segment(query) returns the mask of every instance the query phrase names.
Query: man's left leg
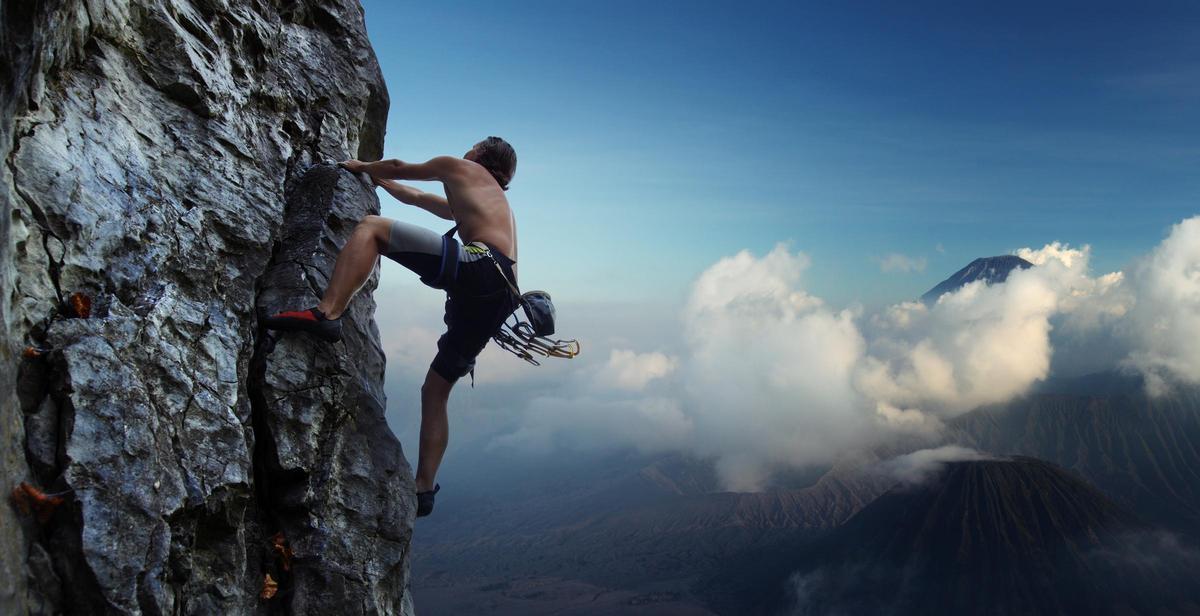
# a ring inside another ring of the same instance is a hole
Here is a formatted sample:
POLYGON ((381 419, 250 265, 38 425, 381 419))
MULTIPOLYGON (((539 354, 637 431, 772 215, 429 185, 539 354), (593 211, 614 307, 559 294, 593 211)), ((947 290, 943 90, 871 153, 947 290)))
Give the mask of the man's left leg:
POLYGON ((428 492, 434 490, 436 474, 448 444, 448 423, 447 408, 448 398, 454 383, 448 381, 430 367, 421 389, 421 407, 422 413, 418 465, 416 477, 416 492, 428 492))
POLYGON ((448 444, 448 428, 447 405, 449 396, 455 382, 468 374, 472 374, 476 358, 488 339, 485 332, 472 319, 471 303, 461 298, 447 297, 445 319, 448 329, 437 341, 438 351, 432 361, 421 389, 422 414, 417 472, 415 479, 418 505, 417 516, 423 516, 431 513, 439 486, 434 480, 448 444))

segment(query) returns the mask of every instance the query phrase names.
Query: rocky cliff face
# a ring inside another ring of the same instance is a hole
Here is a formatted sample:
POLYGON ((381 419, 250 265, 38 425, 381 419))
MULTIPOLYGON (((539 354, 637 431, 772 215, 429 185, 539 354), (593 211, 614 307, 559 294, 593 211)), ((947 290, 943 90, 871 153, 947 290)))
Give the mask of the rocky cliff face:
POLYGON ((0 0, 0 241, 0 473, 5 491, 17 489, 11 504, 0 507, 0 613, 411 613, 407 559, 415 503, 410 469, 384 420, 383 357, 372 315, 374 278, 350 307, 345 341, 330 346, 295 334, 275 340, 258 326, 260 316, 284 306, 311 305, 324 287, 338 249, 358 219, 379 209, 372 188, 322 160, 380 156, 388 98, 356 0, 263 0, 0 0), (44 502, 17 487, 23 482, 50 495, 44 502))

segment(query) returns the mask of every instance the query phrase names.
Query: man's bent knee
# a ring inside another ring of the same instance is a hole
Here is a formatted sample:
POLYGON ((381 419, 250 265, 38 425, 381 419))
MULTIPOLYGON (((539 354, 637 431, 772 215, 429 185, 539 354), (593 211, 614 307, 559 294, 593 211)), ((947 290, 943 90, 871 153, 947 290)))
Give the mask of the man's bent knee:
POLYGON ((430 370, 427 374, 424 382, 421 387, 421 393, 423 398, 430 397, 443 397, 448 396, 450 391, 453 387, 453 383, 447 380, 435 371, 430 370))
POLYGON ((377 215, 367 215, 361 219, 355 228, 354 233, 372 239, 378 251, 382 253, 386 248, 390 240, 390 231, 393 220, 377 215))

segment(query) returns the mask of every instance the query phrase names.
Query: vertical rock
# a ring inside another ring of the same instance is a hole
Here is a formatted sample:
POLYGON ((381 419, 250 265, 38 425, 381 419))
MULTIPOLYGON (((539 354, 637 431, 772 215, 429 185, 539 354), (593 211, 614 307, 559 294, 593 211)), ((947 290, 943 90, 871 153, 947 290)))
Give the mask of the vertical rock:
MULTIPOLYGON (((0 496, 7 497, 8 490, 30 476, 23 452, 25 440, 22 406, 18 397, 18 382, 33 380, 19 378, 23 332, 13 326, 14 288, 19 270, 14 258, 16 238, 23 238, 23 220, 16 210, 11 164, 0 164, 0 309, 0 402, 0 496)), ((28 106, 28 92, 40 81, 35 66, 45 47, 45 27, 34 27, 34 23, 45 22, 52 13, 52 7, 0 0, 0 157, 8 161, 13 148, 15 135, 14 116, 28 106)), ((47 562, 30 553, 30 541, 21 527, 17 512, 6 504, 0 506, 0 613, 25 613, 37 608, 37 602, 30 599, 26 569, 26 558, 32 556, 35 563, 47 562)))
MULTIPOLYGON (((348 605, 365 606, 369 613, 399 613, 408 580, 407 555, 414 513, 414 483, 398 442, 386 426, 383 389, 384 358, 373 316, 375 306, 369 292, 375 288, 378 276, 374 274, 343 316, 343 340, 331 345, 306 335, 285 334, 277 342, 265 337, 256 356, 251 382, 259 447, 260 501, 271 504, 270 517, 286 535, 295 554, 292 570, 284 579, 296 613, 334 613, 348 605)), ((345 237, 364 215, 379 213, 373 190, 347 172, 331 166, 317 166, 303 176, 289 198, 282 243, 263 279, 258 301, 260 315, 314 305, 325 286, 345 237)))
POLYGON ((298 337, 283 338, 268 356, 257 318, 275 302, 320 293, 337 250, 359 217, 378 208, 373 191, 347 173, 313 163, 328 159, 380 156, 388 99, 357 1, 165 0, 0 0, 0 340, 0 480, 5 494, 23 480, 66 500, 44 524, 6 504, 0 508, 0 613, 255 613, 287 610, 353 613, 412 613, 406 590, 412 492, 410 470, 383 420, 382 361, 369 291, 352 305, 346 342, 331 347, 298 337), (284 578, 274 600, 258 597, 266 573, 284 578), (279 530, 295 556, 285 571, 273 538, 279 530), (24 359, 20 350, 31 345, 46 350, 36 359, 24 359), (86 312, 72 306, 74 293, 91 302, 86 312))

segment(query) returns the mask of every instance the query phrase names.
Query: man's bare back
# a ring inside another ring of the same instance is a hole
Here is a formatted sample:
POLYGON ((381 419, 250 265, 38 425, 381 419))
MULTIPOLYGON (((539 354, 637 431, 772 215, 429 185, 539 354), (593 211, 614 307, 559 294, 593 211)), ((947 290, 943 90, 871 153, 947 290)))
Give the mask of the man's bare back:
POLYGON ((504 192, 484 167, 475 162, 464 159, 454 159, 457 170, 442 180, 451 212, 459 227, 459 234, 465 243, 479 241, 494 247, 516 262, 517 256, 515 220, 504 192))
POLYGON ((518 260, 515 220, 501 185, 484 166, 475 161, 478 155, 477 145, 462 158, 439 156, 422 163, 408 163, 394 159, 368 163, 357 161, 347 161, 341 164, 351 171, 368 173, 377 183, 400 201, 420 207, 442 218, 456 221, 463 243, 478 241, 487 244, 510 258, 514 262, 518 260), (397 183, 393 179, 443 182, 446 198, 397 183))

